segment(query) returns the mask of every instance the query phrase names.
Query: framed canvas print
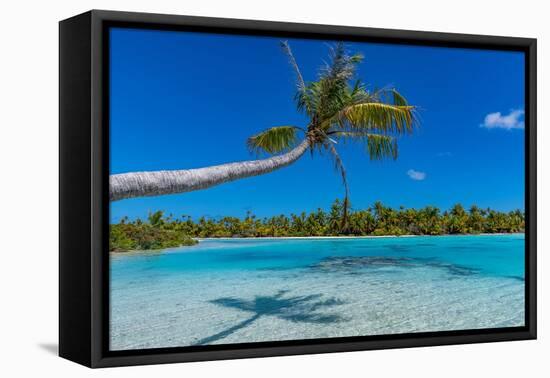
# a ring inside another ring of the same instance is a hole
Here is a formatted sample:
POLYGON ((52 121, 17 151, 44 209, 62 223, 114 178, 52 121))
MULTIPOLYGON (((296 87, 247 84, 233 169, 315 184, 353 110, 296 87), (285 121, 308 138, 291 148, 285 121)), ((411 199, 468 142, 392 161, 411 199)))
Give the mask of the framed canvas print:
POLYGON ((91 367, 144 364, 529 339, 536 338, 536 131, 536 43, 534 39, 420 32, 102 11, 92 11, 60 22, 60 356, 91 367))

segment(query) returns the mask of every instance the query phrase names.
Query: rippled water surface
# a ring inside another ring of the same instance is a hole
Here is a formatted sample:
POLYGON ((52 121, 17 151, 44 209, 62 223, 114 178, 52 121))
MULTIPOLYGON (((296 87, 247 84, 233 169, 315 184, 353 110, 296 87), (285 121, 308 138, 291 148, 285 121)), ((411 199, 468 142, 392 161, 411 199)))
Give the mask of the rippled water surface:
POLYGON ((155 252, 111 254, 111 307, 110 344, 112 350, 268 341, 450 330, 522 326, 524 322, 524 235, 481 235, 473 236, 411 237, 336 239, 255 239, 203 240, 196 246, 155 252))

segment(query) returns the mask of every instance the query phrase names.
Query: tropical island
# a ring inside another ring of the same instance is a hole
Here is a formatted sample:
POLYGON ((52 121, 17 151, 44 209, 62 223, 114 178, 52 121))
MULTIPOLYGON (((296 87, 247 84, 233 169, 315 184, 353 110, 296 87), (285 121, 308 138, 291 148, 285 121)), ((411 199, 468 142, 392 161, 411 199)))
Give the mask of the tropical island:
MULTIPOLYGON (((311 155, 328 155, 340 177, 344 190, 343 201, 336 201, 327 215, 320 209, 313 213, 287 216, 281 215, 261 220, 249 213, 244 220, 228 216, 217 220, 201 218, 196 222, 189 218, 175 219, 159 211, 150 214, 147 222, 122 220, 119 224, 110 226, 110 251, 149 250, 197 244, 193 237, 335 236, 344 235, 401 235, 412 231, 390 223, 367 211, 356 211, 351 219, 347 172, 337 146, 341 142, 353 141, 361 145, 370 160, 398 159, 398 137, 412 133, 418 125, 416 110, 396 88, 388 87, 372 90, 357 77, 357 69, 363 58, 362 54, 348 52, 342 41, 329 48, 329 60, 318 71, 318 78, 314 81, 306 81, 287 41, 281 41, 280 45, 294 73, 296 89, 294 97, 298 112, 306 116, 307 125, 288 125, 271 127, 249 137, 246 142, 248 149, 257 156, 268 155, 263 158, 192 169, 144 171, 111 174, 109 178, 109 197, 111 202, 134 198, 176 194, 201 190, 233 181, 266 174, 293 164, 309 151, 311 155)), ((431 234, 439 234, 439 228, 434 226, 425 232, 431 234)))
POLYGON ((138 219, 131 221, 124 217, 119 223, 110 225, 110 252, 120 252, 138 250, 154 250, 198 244, 197 238, 233 238, 294 237, 359 236, 380 236, 470 234, 516 233, 525 232, 525 213, 520 210, 505 212, 481 208, 473 204, 467 211, 462 204, 455 204, 451 209, 443 211, 436 207, 429 206, 419 209, 401 207, 397 209, 385 206, 380 201, 363 210, 349 210, 348 219, 345 226, 341 223, 345 209, 343 201, 336 199, 328 212, 320 208, 313 212, 259 218, 249 211, 244 218, 228 216, 215 219, 202 217, 195 221, 191 217, 186 215, 175 217, 171 214, 165 215, 163 211, 157 211, 149 214, 147 220, 138 219))
POLYGON ((417 107, 410 104, 404 96, 391 86, 373 90, 356 76, 358 66, 363 60, 363 54, 349 53, 341 41, 330 48, 329 61, 319 69, 317 81, 306 81, 287 41, 282 41, 281 46, 294 73, 296 87, 295 100, 297 110, 309 120, 305 126, 289 125, 272 127, 250 136, 246 144, 253 154, 269 156, 255 160, 234 162, 213 166, 193 169, 146 171, 110 174, 110 202, 133 198, 158 196, 196 191, 233 181, 266 174, 293 164, 309 151, 312 156, 318 154, 330 157, 341 180, 344 191, 343 200, 336 199, 329 210, 319 209, 312 212, 259 218, 249 211, 244 218, 229 216, 215 218, 166 215, 164 211, 151 212, 146 220, 121 217, 119 223, 110 225, 110 251, 154 250, 198 244, 197 238, 223 238, 381 236, 510 233, 523 232, 525 226, 524 213, 520 210, 504 212, 472 205, 467 211, 461 203, 443 211, 433 205, 418 209, 402 207, 395 209, 377 202, 367 209, 351 209, 347 172, 338 149, 345 145, 348 140, 362 145, 369 160, 398 159, 397 141, 400 136, 412 134, 418 125, 417 107))

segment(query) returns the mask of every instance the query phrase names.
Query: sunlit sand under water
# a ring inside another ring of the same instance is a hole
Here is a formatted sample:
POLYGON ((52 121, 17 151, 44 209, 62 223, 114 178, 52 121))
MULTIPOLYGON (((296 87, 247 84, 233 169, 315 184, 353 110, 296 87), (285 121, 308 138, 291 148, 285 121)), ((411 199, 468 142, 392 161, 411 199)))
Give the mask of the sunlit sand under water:
POLYGON ((116 350, 302 339, 523 326, 524 322, 524 235, 481 235, 474 236, 338 239, 273 239, 205 240, 196 246, 159 252, 111 254, 111 302, 110 349, 116 350))

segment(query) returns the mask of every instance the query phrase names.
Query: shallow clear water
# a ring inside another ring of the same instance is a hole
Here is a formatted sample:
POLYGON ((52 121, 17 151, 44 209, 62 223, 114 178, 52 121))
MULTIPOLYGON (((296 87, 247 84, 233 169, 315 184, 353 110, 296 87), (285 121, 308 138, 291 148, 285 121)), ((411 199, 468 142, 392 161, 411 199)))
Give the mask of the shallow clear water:
POLYGON ((111 346, 112 350, 351 336, 518 326, 524 325, 524 235, 480 235, 466 236, 313 239, 251 239, 205 240, 196 246, 158 252, 111 254, 111 346))

